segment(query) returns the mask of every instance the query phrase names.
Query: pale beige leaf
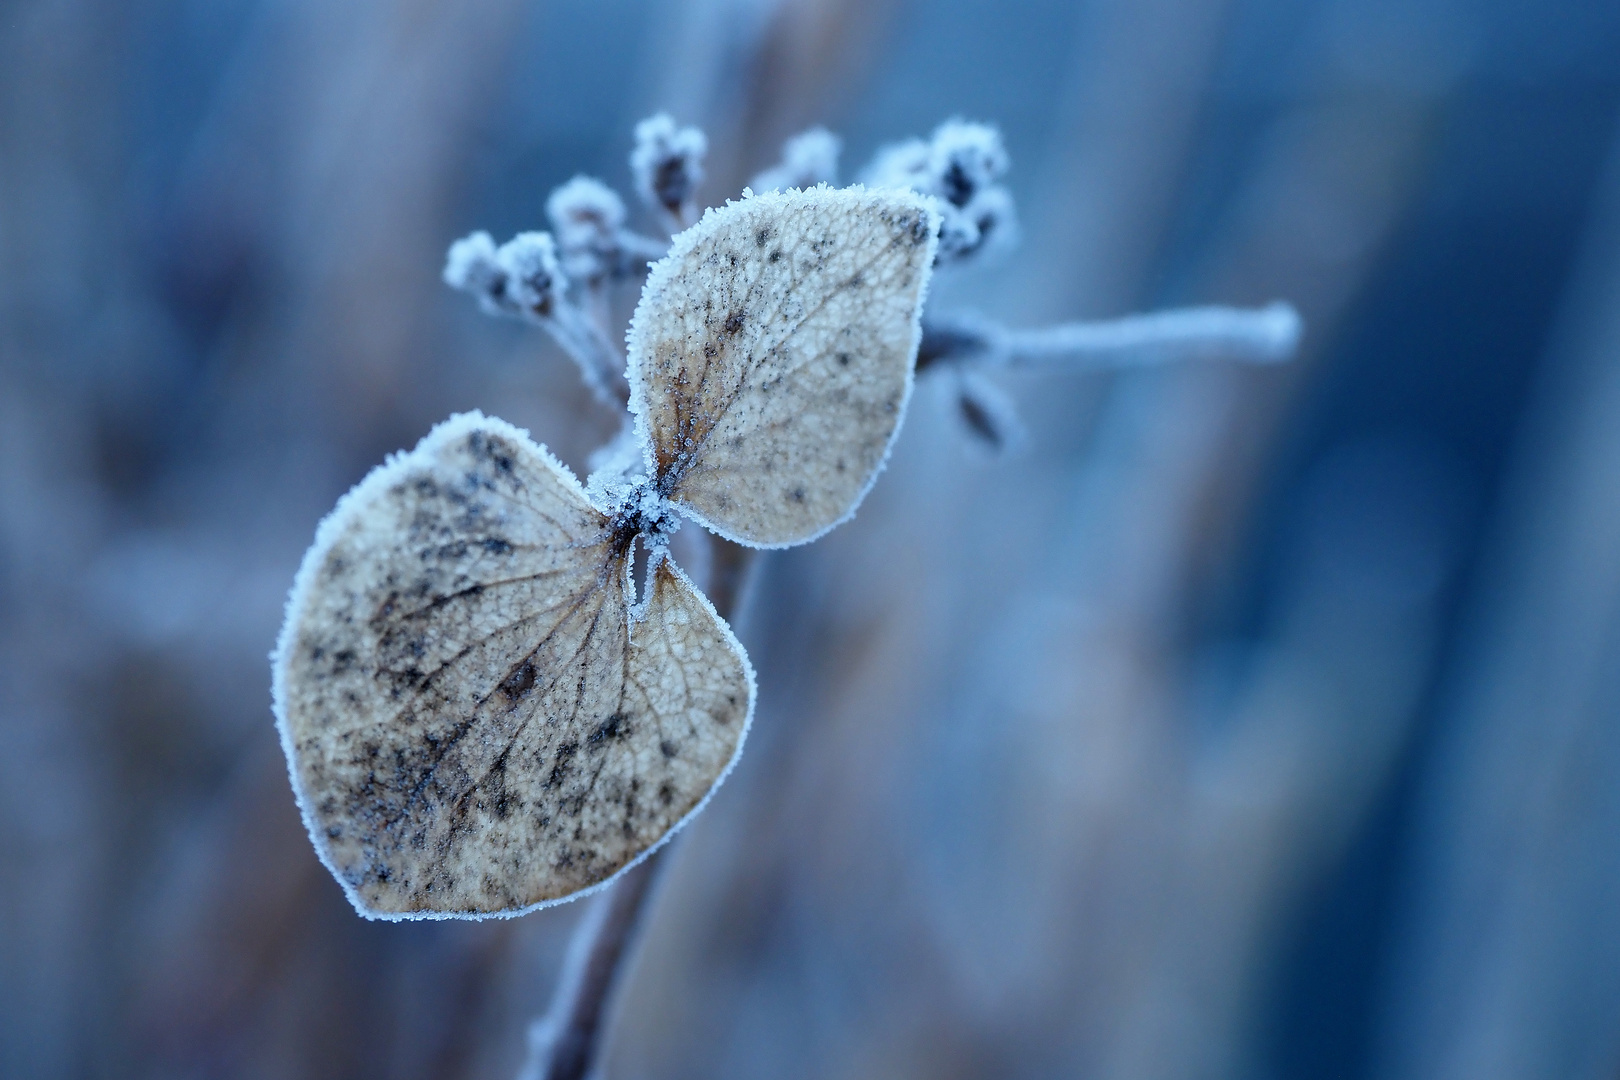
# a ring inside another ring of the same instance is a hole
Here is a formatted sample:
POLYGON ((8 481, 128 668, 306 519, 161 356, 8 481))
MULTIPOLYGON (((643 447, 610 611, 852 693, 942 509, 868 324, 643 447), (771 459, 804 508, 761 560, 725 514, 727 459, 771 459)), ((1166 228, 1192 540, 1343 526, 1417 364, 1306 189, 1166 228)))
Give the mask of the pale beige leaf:
POLYGON ((295 788, 316 848, 362 913, 378 917, 513 914, 600 884, 650 849, 699 806, 736 757, 751 713, 754 682, 741 648, 704 598, 667 562, 655 569, 643 619, 631 619, 627 593, 631 535, 590 505, 575 479, 519 429, 472 413, 446 421, 417 447, 370 474, 324 522, 295 584, 275 663, 276 710, 295 788))
POLYGON ((759 546, 784 546, 812 539, 851 515, 885 460, 909 395, 919 332, 920 310, 934 256, 938 218, 930 200, 911 191, 820 188, 752 196, 707 213, 651 272, 631 327, 629 360, 633 409, 639 416, 659 491, 690 515, 732 540, 759 546))

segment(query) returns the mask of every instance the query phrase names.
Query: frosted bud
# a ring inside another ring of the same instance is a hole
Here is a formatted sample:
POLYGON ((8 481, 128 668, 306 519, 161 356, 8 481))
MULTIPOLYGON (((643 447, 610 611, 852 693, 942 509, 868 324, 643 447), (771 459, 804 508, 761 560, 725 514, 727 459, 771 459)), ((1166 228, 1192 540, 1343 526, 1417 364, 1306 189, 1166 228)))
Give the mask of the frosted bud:
POLYGON ((814 127, 784 142, 780 163, 756 175, 750 186, 756 191, 784 190, 791 188, 810 188, 822 183, 835 184, 842 143, 840 138, 823 127, 814 127))
POLYGON ((555 243, 550 234, 543 232, 527 232, 513 237, 497 251, 497 259, 508 275, 506 297, 518 308, 544 317, 552 314, 566 288, 567 280, 558 261, 555 243))
POLYGON ((990 251, 1003 250, 1015 244, 1018 236, 1018 226, 1014 201, 1006 188, 1000 185, 982 187, 963 208, 944 205, 938 260, 942 264, 964 260, 990 251))
POLYGON ((497 249, 488 233, 479 231, 455 242, 450 246, 442 279, 452 287, 474 294, 486 313, 517 315, 527 313, 544 317, 551 315, 568 281, 558 263, 553 239, 546 233, 522 233, 497 249))
POLYGON ((999 132, 992 126, 952 119, 940 125, 934 133, 929 151, 928 171, 931 187, 926 193, 935 195, 960 208, 966 206, 980 190, 993 183, 1006 173, 1009 163, 999 132))
POLYGON ((598 180, 579 175, 553 191, 546 204, 546 211, 553 228, 564 269, 571 279, 595 281, 617 273, 625 259, 621 237, 626 208, 618 194, 598 180))
POLYGON ((581 248, 599 248, 615 245, 617 234, 625 219, 625 207, 619 195, 601 181, 585 176, 578 176, 553 191, 546 204, 546 212, 559 247, 565 252, 581 248))
POLYGON ((667 113, 659 113, 636 124, 630 163, 636 190, 648 204, 662 208, 679 219, 693 199, 697 187, 703 178, 703 161, 707 151, 707 138, 700 129, 693 127, 679 128, 667 113))
POLYGON ((906 187, 941 200, 941 228, 937 259, 940 264, 960 262, 988 251, 1012 246, 1018 236, 1015 208, 1010 192, 996 182, 1005 174, 1010 164, 999 133, 993 126, 953 119, 940 124, 929 141, 915 139, 881 148, 863 174, 864 183, 874 187, 906 187))
POLYGON ((488 313, 500 313, 505 310, 500 301, 505 296, 506 274, 497 261, 497 250, 489 233, 478 231, 454 242, 449 249, 442 277, 446 284, 477 296, 481 307, 488 313))

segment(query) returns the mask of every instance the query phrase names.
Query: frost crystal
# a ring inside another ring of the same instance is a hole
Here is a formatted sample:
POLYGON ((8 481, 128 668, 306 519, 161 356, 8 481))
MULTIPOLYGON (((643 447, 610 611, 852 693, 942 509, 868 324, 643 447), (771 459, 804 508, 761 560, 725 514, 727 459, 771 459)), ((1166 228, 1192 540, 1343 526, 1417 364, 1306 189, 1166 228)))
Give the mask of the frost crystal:
POLYGON ((638 123, 635 129, 630 165, 637 193, 650 205, 659 207, 678 220, 684 220, 692 206, 696 189, 704 176, 703 163, 707 150, 707 138, 700 129, 693 127, 679 128, 668 114, 660 113, 638 123))
POLYGON ((842 141, 824 127, 814 127, 784 142, 780 163, 756 175, 750 186, 756 191, 784 190, 790 188, 809 188, 821 183, 835 184, 842 141))

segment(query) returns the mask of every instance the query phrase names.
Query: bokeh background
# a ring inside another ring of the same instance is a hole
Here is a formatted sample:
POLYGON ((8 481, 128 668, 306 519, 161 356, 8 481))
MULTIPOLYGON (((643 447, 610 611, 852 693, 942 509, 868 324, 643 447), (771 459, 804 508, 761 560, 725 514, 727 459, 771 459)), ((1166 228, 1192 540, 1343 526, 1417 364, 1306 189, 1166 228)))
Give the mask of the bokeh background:
POLYGON ((437 280, 446 243, 467 231, 538 228, 549 188, 583 170, 625 189, 630 125, 658 108, 711 134, 709 202, 733 195, 794 131, 821 122, 845 134, 847 165, 955 114, 999 123, 1010 151, 1025 243, 1002 262, 939 280, 932 303, 1026 326, 1197 302, 1294 301, 1309 329, 1295 365, 1008 375, 1031 438, 1010 461, 972 452, 939 381, 922 385, 891 465, 856 520, 815 545, 766 559, 739 628, 760 672, 761 706, 742 766, 674 851, 616 1013, 606 1075, 627 1078, 1611 1078, 1620 1073, 1620 6, 1609 0, 184 0, 12 0, 0 5, 0 1073, 8 1077, 508 1077, 582 905, 495 924, 370 925, 351 911, 302 835, 271 724, 267 662, 287 585, 319 518, 368 468, 452 411, 478 406, 527 427, 577 466, 614 425, 539 331, 485 318, 437 280))

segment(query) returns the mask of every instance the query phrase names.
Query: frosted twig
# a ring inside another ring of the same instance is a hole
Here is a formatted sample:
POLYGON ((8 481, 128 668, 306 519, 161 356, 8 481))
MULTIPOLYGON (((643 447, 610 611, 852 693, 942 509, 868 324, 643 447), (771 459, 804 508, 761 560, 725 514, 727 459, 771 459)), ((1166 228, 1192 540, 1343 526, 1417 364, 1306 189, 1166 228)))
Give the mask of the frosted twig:
POLYGON ((589 1075, 596 1059, 607 1006, 623 960, 667 848, 661 848, 633 868, 592 905, 576 929, 548 1012, 530 1025, 526 1058, 517 1080, 582 1080, 589 1075))
POLYGON ((558 258, 556 245, 549 232, 522 233, 497 248, 488 233, 479 231, 451 244, 442 277, 447 284, 475 295, 485 312, 520 317, 543 327, 576 362, 588 386, 606 404, 622 406, 628 401, 628 387, 624 378, 625 358, 601 326, 567 294, 568 278, 558 258))
POLYGON ((1303 325, 1293 306, 1278 302, 1256 310, 1214 306, 1179 309, 1093 322, 1077 322, 1030 330, 1010 330, 987 320, 964 318, 925 320, 917 364, 919 371, 935 363, 967 363, 986 366, 1016 366, 1122 368, 1190 360, 1216 359, 1268 364, 1290 358, 1297 347, 1303 325))

